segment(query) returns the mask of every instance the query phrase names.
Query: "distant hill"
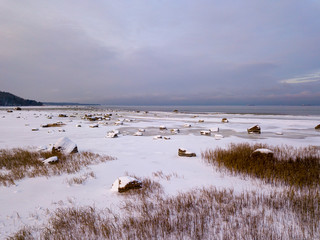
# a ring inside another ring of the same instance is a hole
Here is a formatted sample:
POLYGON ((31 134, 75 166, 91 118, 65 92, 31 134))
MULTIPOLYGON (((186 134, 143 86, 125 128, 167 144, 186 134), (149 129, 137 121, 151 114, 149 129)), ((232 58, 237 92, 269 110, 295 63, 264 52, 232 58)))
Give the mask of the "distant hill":
POLYGON ((0 106, 42 106, 43 104, 43 103, 35 101, 35 100, 24 99, 22 98, 7 92, 4 92, 0 91, 0 106))

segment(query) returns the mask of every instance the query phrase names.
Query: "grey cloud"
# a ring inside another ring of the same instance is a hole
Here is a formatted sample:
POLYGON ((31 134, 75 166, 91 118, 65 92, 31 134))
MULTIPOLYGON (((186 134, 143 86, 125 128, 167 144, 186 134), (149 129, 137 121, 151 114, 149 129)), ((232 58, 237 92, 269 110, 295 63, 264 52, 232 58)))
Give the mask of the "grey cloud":
POLYGON ((320 86, 315 81, 308 84, 299 84, 299 89, 293 86, 284 87, 280 80, 291 80, 320 70, 320 48, 318 43, 320 36, 320 23, 318 19, 320 12, 320 4, 315 1, 240 1, 181 1, 122 1, 63 1, 47 2, 34 0, 21 2, 5 1, 0 3, 0 49, 0 78, 2 90, 10 91, 24 97, 45 101, 67 101, 109 103, 147 103, 162 104, 176 103, 185 104, 200 103, 245 103, 259 100, 271 103, 289 102, 285 99, 312 99, 306 95, 300 93, 305 91, 315 98, 320 91, 320 86))

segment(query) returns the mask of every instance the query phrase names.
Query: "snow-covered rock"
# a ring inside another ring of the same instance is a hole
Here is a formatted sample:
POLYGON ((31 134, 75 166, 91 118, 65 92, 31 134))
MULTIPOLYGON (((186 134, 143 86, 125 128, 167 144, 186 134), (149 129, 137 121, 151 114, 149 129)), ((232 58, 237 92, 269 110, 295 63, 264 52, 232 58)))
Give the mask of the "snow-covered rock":
POLYGON ((141 128, 137 131, 141 132, 145 132, 145 129, 141 128))
POLYGON ((172 134, 176 134, 180 133, 180 130, 178 129, 172 129, 170 130, 172 134))
POLYGON ((189 128, 191 127, 191 124, 186 124, 188 123, 184 124, 184 127, 189 128))
POLYGON ((99 124, 92 124, 88 126, 91 128, 98 128, 99 126, 99 124))
POLYGON ((187 157, 196 157, 196 154, 192 152, 188 152, 186 149, 180 148, 178 150, 178 156, 187 157))
POLYGON ((123 192, 127 191, 131 189, 137 189, 142 188, 142 182, 135 178, 127 176, 123 176, 116 179, 112 185, 112 186, 111 190, 117 192, 123 192))
POLYGON ((163 125, 162 125, 158 128, 161 130, 167 130, 167 127, 163 125))
POLYGON ((218 127, 214 127, 209 129, 211 130, 209 131, 214 132, 219 132, 219 128, 218 127))
POLYGON ((135 136, 143 136, 143 133, 139 131, 133 134, 135 136))
POLYGON ((228 123, 229 122, 227 118, 222 118, 221 122, 224 123, 228 123))
POLYGON ((44 160, 41 161, 46 164, 50 164, 57 163, 59 160, 57 156, 53 156, 44 160))
POLYGON ((54 145, 52 149, 53 154, 54 153, 57 152, 61 152, 67 154, 77 153, 78 151, 77 145, 73 142, 67 137, 62 137, 64 138, 60 138, 54 145))
POLYGON ((161 135, 157 135, 153 137, 154 140, 161 139, 162 139, 162 136, 161 135))
POLYGON ((272 150, 264 148, 259 148, 261 149, 256 149, 252 154, 253 157, 264 155, 269 157, 273 157, 274 152, 272 150))
POLYGON ((200 131, 200 134, 203 135, 210 136, 211 135, 211 131, 205 130, 200 131))
POLYGON ((112 131, 111 131, 107 133, 106 136, 108 138, 114 138, 118 137, 118 132, 112 131))
POLYGON ((254 125, 256 126, 252 126, 252 127, 247 129, 247 132, 250 134, 255 133, 260 134, 261 133, 261 129, 259 125, 254 125))
POLYGON ((319 123, 316 127, 315 125, 315 129, 317 130, 320 130, 320 125, 319 123))
POLYGON ((215 134, 214 137, 216 140, 219 140, 223 138, 223 135, 219 134, 215 134))

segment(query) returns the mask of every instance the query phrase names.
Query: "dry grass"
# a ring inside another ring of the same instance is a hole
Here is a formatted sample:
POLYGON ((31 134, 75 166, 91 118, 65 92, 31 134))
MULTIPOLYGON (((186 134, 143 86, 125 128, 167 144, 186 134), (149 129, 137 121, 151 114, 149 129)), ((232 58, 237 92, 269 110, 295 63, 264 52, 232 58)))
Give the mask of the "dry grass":
POLYGON ((89 178, 96 178, 96 176, 93 171, 89 171, 91 172, 87 172, 83 174, 78 177, 74 177, 69 179, 67 179, 67 182, 70 186, 73 185, 77 184, 78 185, 84 184, 89 178))
POLYGON ((54 155, 50 152, 45 152, 31 151, 24 149, 18 148, 9 150, 5 149, 0 149, 0 185, 9 186, 16 183, 14 181, 22 179, 26 177, 31 177, 60 175, 64 173, 68 173, 69 174, 79 172, 83 168, 89 165, 108 161, 115 159, 109 156, 103 156, 89 152, 83 152, 75 154, 70 155, 66 155, 61 153, 55 153, 54 156, 58 156, 59 160, 56 164, 45 164, 39 159, 45 159, 54 155))
POLYGON ((320 155, 319 150, 313 147, 297 148, 286 146, 278 147, 274 147, 266 145, 257 144, 253 145, 245 144, 232 144, 226 149, 218 148, 214 150, 208 150, 202 153, 202 157, 206 162, 215 166, 221 169, 225 168, 235 174, 244 174, 253 177, 263 179, 265 182, 273 184, 283 184, 302 188, 305 187, 317 187, 320 183, 320 155), (259 148, 267 148, 273 150, 275 156, 271 157, 265 155, 255 156, 251 155, 253 151, 259 148))
POLYGON ((14 235, 11 239, 25 239, 22 237, 31 235, 40 239, 250 239, 320 239, 320 228, 319 224, 320 214, 319 204, 320 198, 319 191, 287 191, 283 193, 275 192, 265 195, 254 192, 236 194, 231 190, 218 190, 214 188, 198 189, 172 197, 164 197, 158 193, 149 195, 126 195, 122 211, 117 214, 108 209, 101 210, 91 207, 82 207, 60 208, 56 210, 46 226, 35 229, 24 229, 14 235))

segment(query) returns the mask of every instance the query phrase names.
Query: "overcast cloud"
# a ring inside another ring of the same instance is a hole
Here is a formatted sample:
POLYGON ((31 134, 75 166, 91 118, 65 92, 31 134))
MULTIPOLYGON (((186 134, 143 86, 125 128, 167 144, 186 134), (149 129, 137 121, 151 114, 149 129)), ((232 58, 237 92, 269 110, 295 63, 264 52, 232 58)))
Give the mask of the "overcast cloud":
POLYGON ((320 104, 320 0, 263 0, 259 1, 253 0, 232 1, 228 0, 132 0, 128 1, 120 0, 57 0, 53 1, 33 0, 0 0, 0 90, 10 92, 22 97, 42 101, 118 104, 320 104))

